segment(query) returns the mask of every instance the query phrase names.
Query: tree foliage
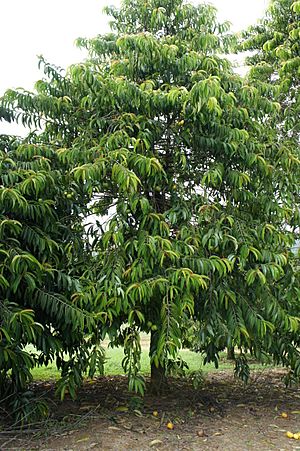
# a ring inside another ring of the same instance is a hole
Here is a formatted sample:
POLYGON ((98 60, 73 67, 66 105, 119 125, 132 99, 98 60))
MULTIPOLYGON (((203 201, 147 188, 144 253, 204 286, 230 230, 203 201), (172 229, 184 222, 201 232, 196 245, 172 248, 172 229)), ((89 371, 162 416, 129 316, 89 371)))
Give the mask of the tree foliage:
POLYGON ((251 50, 252 54, 247 59, 248 64, 252 66, 249 76, 253 79, 259 80, 266 83, 276 85, 278 94, 282 108, 281 112, 282 116, 281 138, 296 139, 295 147, 299 141, 299 110, 300 106, 299 95, 299 86, 300 48, 299 44, 300 32, 300 15, 299 2, 290 0, 273 0, 267 12, 265 17, 258 26, 253 26, 244 34, 241 49, 244 50, 251 50))
POLYGON ((68 175, 63 172, 55 151, 50 145, 26 141, 21 142, 3 135, 1 139, 0 194, 1 203, 0 220, 0 294, 0 400, 6 401, 10 408, 21 422, 47 412, 45 403, 35 403, 31 393, 27 389, 27 385, 31 378, 31 369, 38 365, 45 365, 54 360, 62 374, 58 389, 63 394, 67 387, 74 392, 74 379, 79 386, 84 371, 90 369, 92 374, 97 363, 92 361, 98 351, 91 348, 91 344, 85 335, 95 328, 95 321, 91 308, 82 301, 77 301, 82 287, 80 282, 82 262, 86 253, 84 231, 77 211, 81 202, 74 203, 72 189, 79 196, 81 190, 68 175), (29 345, 33 345, 36 352, 30 351, 29 345))
MULTIPOLYGON (((197 321, 197 348, 205 354, 205 360, 218 364, 219 352, 232 344, 243 350, 236 371, 246 380, 248 373, 246 351, 261 360, 267 355, 291 369, 295 377, 300 375, 298 305, 299 289, 294 258, 290 250, 295 240, 295 227, 299 222, 298 155, 293 141, 282 140, 278 124, 283 116, 278 84, 258 77, 240 78, 225 55, 236 42, 227 23, 218 24, 214 7, 207 5, 194 6, 179 0, 124 0, 121 9, 107 8, 106 12, 112 17, 111 33, 88 40, 79 38, 78 45, 88 48, 89 58, 84 62, 70 67, 66 74, 41 59, 46 78, 36 83, 36 93, 9 90, 3 98, 3 106, 9 117, 34 127, 43 126, 43 133, 33 135, 38 144, 24 144, 14 152, 11 164, 22 164, 22 158, 29 159, 24 180, 20 174, 12 182, 23 202, 33 202, 35 207, 45 189, 45 200, 40 201, 49 214, 41 213, 38 238, 45 241, 42 253, 34 243, 23 247, 12 277, 32 271, 38 276, 25 306, 35 309, 36 304, 48 316, 53 305, 58 306, 50 326, 59 331, 61 349, 86 351, 88 344, 82 348, 82 337, 90 330, 93 344, 108 334, 113 345, 123 345, 125 354, 123 364, 131 389, 143 392, 144 382, 140 374, 140 331, 151 333, 150 356, 154 381, 159 385, 164 375, 185 368, 177 353, 185 341, 190 321, 197 321), (42 303, 37 294, 46 287, 49 278, 56 291, 42 303), (82 227, 82 217, 94 217, 86 239, 82 227), (91 312, 97 323, 92 331, 87 315, 83 318, 81 309, 91 312), (71 311, 69 319, 58 317, 62 304, 71 311), (74 280, 85 269, 80 291, 74 280), (51 169, 33 168, 44 159, 51 169), (82 265, 80 257, 85 250, 88 256, 82 265), (72 197, 63 197, 67 185, 72 197), (29 262, 22 252, 31 252, 29 262), (72 217, 64 222, 66 210, 72 217), (45 260, 50 266, 44 275, 45 260), (76 294, 70 308, 70 295, 76 294), (58 197, 59 205, 51 205, 58 197)), ((22 218, 15 213, 11 219, 27 224, 26 207, 22 208, 22 218)), ((67 366, 69 373, 75 371, 76 356, 67 366)), ((23 307, 24 288, 15 290, 23 307)), ((51 352, 42 349, 45 362, 51 352)), ((28 315, 44 325, 45 319, 28 315)), ((34 332, 39 337, 48 336, 43 333, 34 332)), ((34 330, 42 329, 34 324, 34 330)))
MULTIPOLYGON (((276 125, 277 133, 277 140, 292 151, 292 157, 296 163, 293 168, 294 182, 290 186, 296 213, 286 225, 288 230, 292 230, 297 241, 294 250, 296 254, 295 267, 299 267, 299 185, 300 173, 299 169, 300 151, 300 124, 299 120, 300 104, 300 49, 298 36, 300 32, 300 15, 299 2, 288 0, 273 0, 264 17, 257 26, 251 27, 243 34, 239 49, 251 51, 251 55, 246 60, 250 67, 248 78, 254 84, 273 85, 278 101, 281 107, 276 125)), ((291 311, 298 311, 299 291, 296 291, 291 299, 291 311)), ((286 177, 290 178, 292 172, 287 167, 286 177)), ((295 276, 299 278, 299 269, 295 276)), ((265 94, 270 96, 270 92, 265 94)))

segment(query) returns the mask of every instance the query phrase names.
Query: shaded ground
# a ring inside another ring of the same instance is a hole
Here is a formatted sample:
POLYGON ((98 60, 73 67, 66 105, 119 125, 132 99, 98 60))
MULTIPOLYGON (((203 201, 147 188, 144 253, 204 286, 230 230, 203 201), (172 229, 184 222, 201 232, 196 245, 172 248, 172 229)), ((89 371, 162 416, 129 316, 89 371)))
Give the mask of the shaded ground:
POLYGON ((69 450, 113 450, 117 451, 134 450, 206 450, 238 451, 247 450, 300 450, 300 440, 289 440, 284 433, 288 430, 295 432, 300 431, 300 388, 286 388, 282 382, 283 371, 277 370, 254 371, 252 384, 245 387, 241 382, 234 379, 231 372, 220 371, 207 375, 204 384, 196 391, 188 381, 172 380, 168 393, 160 397, 147 394, 142 401, 129 395, 126 389, 127 383, 124 377, 108 377, 86 382, 79 394, 78 400, 74 402, 67 398, 62 404, 53 398, 54 385, 50 383, 35 383, 35 390, 42 395, 47 391, 52 413, 49 421, 42 426, 38 424, 20 434, 13 430, 2 420, 0 432, 0 449, 5 451, 10 449, 69 450), (174 430, 168 430, 166 426, 170 420, 174 425, 174 430), (282 418, 281 412, 288 412, 288 418, 282 418), (158 417, 153 416, 153 411, 158 411, 158 417))

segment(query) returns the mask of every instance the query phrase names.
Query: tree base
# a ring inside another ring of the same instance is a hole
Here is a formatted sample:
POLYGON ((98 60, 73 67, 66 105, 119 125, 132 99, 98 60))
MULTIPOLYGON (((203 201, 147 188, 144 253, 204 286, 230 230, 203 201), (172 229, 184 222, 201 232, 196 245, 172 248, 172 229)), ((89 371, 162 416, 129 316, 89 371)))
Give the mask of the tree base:
POLYGON ((235 360, 235 354, 234 347, 228 347, 227 350, 227 360, 235 360))
POLYGON ((157 395, 166 392, 168 388, 168 383, 164 368, 160 366, 156 367, 153 363, 151 366, 151 377, 149 390, 152 394, 156 394, 157 395))

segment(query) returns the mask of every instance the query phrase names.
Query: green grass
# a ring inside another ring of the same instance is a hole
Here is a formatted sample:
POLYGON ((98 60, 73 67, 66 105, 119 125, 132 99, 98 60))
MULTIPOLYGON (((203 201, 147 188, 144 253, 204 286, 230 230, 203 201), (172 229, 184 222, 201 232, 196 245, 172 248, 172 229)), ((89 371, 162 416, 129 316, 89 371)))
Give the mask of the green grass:
MULTIPOLYGON (((122 348, 108 348, 106 352, 105 375, 117 375, 124 374, 122 367, 122 361, 124 356, 122 348)), ((183 359, 189 366, 187 373, 190 373, 201 369, 204 372, 216 371, 214 364, 203 365, 203 358, 200 354, 187 350, 183 350, 179 353, 183 359)), ((60 375, 59 371, 56 368, 55 364, 49 364, 51 365, 35 368, 33 369, 32 373, 35 380, 43 380, 58 379, 60 375)), ((150 372, 150 365, 148 353, 147 349, 143 349, 141 357, 141 371, 144 375, 148 375, 150 372)), ((224 370, 233 369, 233 364, 225 360, 225 353, 221 355, 219 370, 224 370)), ((257 364, 250 364, 251 369, 260 369, 264 366, 257 364)))
MULTIPOLYGON (((124 357, 123 348, 108 348, 106 351, 106 362, 104 368, 104 375, 117 375, 124 374, 122 366, 122 361, 124 357)), ((54 363, 47 366, 48 367, 42 366, 43 367, 34 368, 32 372, 34 379, 38 380, 57 379, 59 378, 59 372, 54 363)), ((187 350, 182 350, 180 354, 185 362, 186 361, 189 367, 189 372, 195 371, 201 369, 203 366, 203 360, 200 354, 195 353, 187 350)), ((146 375, 150 373, 150 363, 148 353, 149 352, 143 349, 141 356, 141 372, 146 375)), ((207 370, 214 368, 214 366, 212 365, 207 365, 202 369, 207 370)), ((232 367, 232 365, 228 364, 228 368, 232 367)))

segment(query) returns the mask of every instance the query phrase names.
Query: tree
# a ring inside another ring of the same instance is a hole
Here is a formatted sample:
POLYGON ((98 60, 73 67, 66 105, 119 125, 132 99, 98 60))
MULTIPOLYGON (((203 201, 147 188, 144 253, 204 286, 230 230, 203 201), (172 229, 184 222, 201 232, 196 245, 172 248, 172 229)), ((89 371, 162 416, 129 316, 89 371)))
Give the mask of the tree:
MULTIPOLYGON (((1 202, 0 215, 0 401, 21 423, 31 421, 34 417, 47 414, 46 402, 37 402, 27 387, 32 378, 31 373, 33 367, 55 361, 62 375, 58 385, 58 390, 63 397, 66 388, 74 395, 74 385, 79 386, 84 372, 89 370, 92 375, 97 366, 101 365, 101 352, 85 335, 95 329, 95 319, 89 306, 80 298, 82 271, 84 258, 88 257, 83 228, 76 208, 80 208, 80 190, 62 169, 62 165, 58 162, 56 149, 49 145, 34 142, 34 136, 22 141, 2 134, 0 138, 0 198, 1 202), (36 350, 30 350, 27 345, 33 345, 36 350)), ((11 117, 4 109, 2 115, 7 119, 11 117)))
POLYGON ((247 58, 247 63, 252 67, 249 75, 253 80, 258 79, 277 86, 279 94, 279 98, 282 108, 281 112, 282 116, 281 123, 281 139, 295 139, 294 148, 299 142, 299 131, 300 127, 298 118, 300 105, 299 96, 299 71, 300 51, 299 40, 300 30, 299 26, 300 12, 300 5, 299 1, 285 0, 273 0, 265 16, 261 21, 259 25, 251 27, 244 33, 241 45, 241 50, 252 50, 251 56, 247 58))
POLYGON ((4 98, 4 106, 28 124, 44 120, 45 128, 39 140, 55 143, 60 164, 70 167, 77 189, 83 189, 90 197, 89 210, 96 216, 95 225, 89 232, 93 242, 93 263, 85 275, 92 283, 84 289, 83 298, 89 300, 98 319, 99 337, 109 334, 112 344, 124 345, 125 357, 123 363, 131 389, 144 391, 144 383, 139 373, 140 331, 151 333, 150 357, 152 383, 157 390, 164 384, 166 374, 185 368, 178 356, 190 320, 198 322, 198 349, 217 365, 220 351, 233 344, 245 351, 236 361, 237 371, 245 380, 249 374, 245 352, 249 350, 259 359, 269 354, 278 362, 291 367, 297 377, 300 372, 298 341, 299 319, 290 314, 291 298, 297 291, 294 263, 290 249, 295 237, 294 231, 286 228, 299 214, 296 191, 298 163, 293 148, 279 141, 276 126, 280 112, 280 104, 266 97, 266 92, 276 93, 276 85, 243 81, 224 56, 235 42, 227 23, 217 24, 215 8, 207 5, 194 6, 179 0, 124 0, 120 9, 106 8, 112 18, 112 33, 91 40, 79 39, 78 43, 90 51, 86 63, 71 66, 65 77, 45 62, 44 67, 49 79, 36 83, 37 93, 8 92, 4 98))
MULTIPOLYGON (((285 177, 289 178, 289 190, 280 193, 294 205, 294 214, 291 214, 285 225, 285 229, 293 231, 295 240, 299 239, 299 208, 299 185, 300 173, 299 169, 300 153, 300 123, 298 118, 300 110, 300 85, 299 81, 300 55, 299 37, 300 33, 299 23, 300 17, 300 2, 291 0, 273 0, 270 5, 265 15, 258 25, 251 27, 243 33, 239 49, 243 51, 251 51, 251 55, 246 58, 246 62, 250 67, 247 80, 255 86, 273 86, 273 90, 265 89, 265 95, 269 98, 275 93, 281 108, 276 122, 277 139, 281 146, 284 146, 291 151, 291 162, 286 169, 285 177), (291 170, 292 161, 296 162, 291 170)), ((289 301, 289 312, 299 316, 299 302, 300 296, 299 285, 290 291, 287 297, 289 301)), ((294 260, 295 277, 299 278, 299 253, 294 260)), ((282 186, 278 185, 278 189, 282 190, 282 186)), ((297 340, 294 336, 292 340, 297 340)))
MULTIPOLYGON (((257 26, 253 26, 243 33, 239 48, 243 51, 246 50, 251 51, 251 56, 246 57, 246 63, 251 67, 248 76, 252 83, 259 83, 272 84, 277 91, 277 96, 281 106, 280 114, 277 121, 278 139, 293 150, 296 159, 300 160, 300 123, 298 119, 300 110, 300 80, 299 76, 300 58, 300 49, 298 37, 300 33, 299 23, 300 17, 300 2, 291 0, 273 0, 264 17, 257 26)), ((299 238, 299 219, 297 214, 289 224, 296 233, 294 237, 299 238)), ((299 207, 299 185, 296 181, 294 188, 296 211, 299 207)), ((300 179, 299 167, 296 180, 300 179)), ((293 246, 296 252, 298 246, 293 246)))

